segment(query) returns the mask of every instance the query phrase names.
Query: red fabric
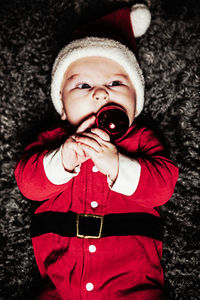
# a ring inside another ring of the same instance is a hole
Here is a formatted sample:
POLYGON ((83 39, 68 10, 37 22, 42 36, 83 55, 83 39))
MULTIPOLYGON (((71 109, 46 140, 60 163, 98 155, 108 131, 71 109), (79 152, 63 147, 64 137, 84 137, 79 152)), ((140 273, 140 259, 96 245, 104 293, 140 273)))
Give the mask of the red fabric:
POLYGON ((126 7, 117 10, 85 25, 80 26, 80 28, 75 31, 75 35, 73 39, 79 38, 83 38, 92 36, 96 36, 106 38, 110 38, 118 41, 125 45, 133 51, 133 53, 137 54, 136 47, 136 42, 133 31, 130 18, 130 8, 126 7))
MULTIPOLYGON (((135 299, 164 299, 163 288, 163 272, 160 261, 162 254, 162 242, 147 237, 137 236, 115 237, 115 236, 98 239, 85 239, 62 237, 51 232, 32 239, 36 260, 42 277, 49 276, 55 286, 60 297, 66 300, 93 299, 98 300, 107 299, 111 300, 124 299, 130 300, 135 299), (86 285, 90 281, 94 286, 93 291, 86 291, 86 285), (89 245, 95 245, 97 250, 93 253, 89 253, 89 245)), ((70 210, 78 213, 97 214, 103 215, 111 213, 144 212, 159 216, 159 211, 157 207, 167 202, 173 193, 178 176, 178 168, 168 159, 164 157, 162 145, 150 130, 133 125, 129 130, 125 137, 118 141, 117 145, 120 151, 132 157, 136 156, 141 165, 141 177, 136 191, 132 196, 127 196, 111 191, 108 186, 106 176, 98 172, 92 172, 93 162, 90 160, 82 164, 80 174, 65 184, 55 185, 48 181, 43 166, 43 157, 46 151, 42 152, 36 160, 36 154, 31 157, 24 166, 20 160, 15 170, 16 180, 21 191, 27 198, 39 201, 48 199, 35 212, 53 211, 66 212, 70 210), (97 201, 99 205, 96 209, 91 207, 91 201, 97 201)), ((66 133, 61 128, 42 134, 37 142, 31 145, 29 150, 39 145, 43 145, 47 142, 61 138, 66 133)))

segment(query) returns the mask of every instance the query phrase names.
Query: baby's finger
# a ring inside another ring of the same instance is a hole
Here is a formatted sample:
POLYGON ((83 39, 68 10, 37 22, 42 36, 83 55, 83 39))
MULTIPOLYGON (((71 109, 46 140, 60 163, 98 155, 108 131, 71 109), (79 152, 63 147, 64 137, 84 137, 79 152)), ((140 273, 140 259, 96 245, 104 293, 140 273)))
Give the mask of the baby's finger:
POLYGON ((78 145, 77 143, 73 145, 74 149, 76 152, 80 157, 85 158, 86 156, 85 152, 84 151, 80 146, 81 145, 78 145))
POLYGON ((101 129, 96 127, 97 128, 93 128, 92 127, 91 132, 98 136, 103 140, 109 142, 110 140, 110 136, 105 131, 101 129))
POLYGON ((95 149, 90 147, 91 146, 81 143, 80 144, 81 148, 83 149, 87 156, 88 155, 93 161, 93 159, 97 153, 95 149))
POLYGON ((76 139, 71 138, 71 142, 69 139, 67 143, 63 144, 62 149, 62 154, 63 152, 65 156, 65 153, 69 153, 68 150, 71 151, 73 151, 74 154, 79 156, 83 158, 85 157, 85 154, 83 150, 77 143, 75 140, 76 139))
POLYGON ((76 141, 78 141, 78 137, 86 137, 90 138, 94 140, 101 145, 104 140, 100 139, 102 138, 97 135, 93 133, 89 132, 84 132, 80 135, 77 135, 75 138, 76 141))
POLYGON ((92 148, 96 151, 99 152, 101 150, 101 146, 98 141, 89 137, 85 136, 77 136, 76 138, 76 142, 81 143, 81 145, 84 144, 92 148))
POLYGON ((96 118, 94 115, 92 116, 87 119, 80 125, 76 131, 76 133, 84 132, 85 130, 93 126, 95 122, 95 118, 96 118))

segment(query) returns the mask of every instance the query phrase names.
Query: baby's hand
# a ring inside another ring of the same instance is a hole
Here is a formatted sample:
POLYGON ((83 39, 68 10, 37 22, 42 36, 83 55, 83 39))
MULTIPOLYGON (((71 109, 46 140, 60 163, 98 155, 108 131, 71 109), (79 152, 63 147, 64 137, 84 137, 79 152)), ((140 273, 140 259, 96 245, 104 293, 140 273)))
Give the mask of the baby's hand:
POLYGON ((77 144, 76 138, 76 134, 78 134, 84 131, 89 128, 94 124, 95 118, 96 117, 92 116, 81 124, 78 128, 75 135, 70 136, 65 142, 62 147, 61 154, 62 159, 62 163, 66 171, 71 172, 78 166, 82 163, 89 159, 89 157, 78 143, 77 144))
POLYGON ((83 150, 87 157, 89 156, 94 163, 98 170, 102 173, 108 176, 113 182, 116 180, 118 173, 119 164, 118 157, 118 151, 115 145, 114 145, 110 142, 110 138, 108 134, 104 131, 102 129, 96 128, 92 128, 90 132, 84 132, 79 135, 75 137, 75 139, 81 147, 82 151, 83 150))

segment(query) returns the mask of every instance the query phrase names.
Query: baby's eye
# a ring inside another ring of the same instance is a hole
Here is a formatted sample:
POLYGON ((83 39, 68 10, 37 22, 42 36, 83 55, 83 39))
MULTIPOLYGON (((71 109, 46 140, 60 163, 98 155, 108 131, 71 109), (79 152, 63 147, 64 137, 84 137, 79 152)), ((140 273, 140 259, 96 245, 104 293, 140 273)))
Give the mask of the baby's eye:
POLYGON ((81 83, 83 84, 79 84, 77 87, 80 89, 89 89, 90 87, 91 86, 86 83, 81 83))
POLYGON ((123 84, 119 81, 114 81, 110 83, 109 86, 119 86, 123 84))

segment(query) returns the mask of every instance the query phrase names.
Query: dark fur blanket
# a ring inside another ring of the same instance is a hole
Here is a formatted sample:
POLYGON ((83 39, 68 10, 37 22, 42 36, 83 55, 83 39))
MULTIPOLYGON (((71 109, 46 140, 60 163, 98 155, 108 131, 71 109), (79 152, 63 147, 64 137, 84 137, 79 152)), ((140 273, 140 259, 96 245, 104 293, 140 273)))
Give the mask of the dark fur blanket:
MULTIPOLYGON (((0 299, 30 299, 33 290, 39 286, 40 280, 33 254, 29 231, 31 216, 35 205, 22 196, 17 187, 13 174, 15 163, 22 153, 24 148, 40 131, 49 126, 58 118, 52 107, 49 90, 50 84, 50 73, 53 62, 58 51, 66 42, 69 35, 74 26, 83 21, 110 11, 126 3, 130 4, 135 1, 97 0, 28 0, 1 0, 0 23, 1 27, 0 39, 1 45, 0 81, 1 91, 1 156, 1 203, 0 207, 1 227, 1 263, 0 268, 1 288, 0 299)), ((178 299, 195 300, 200 298, 199 285, 199 234, 198 229, 199 217, 199 176, 198 171, 199 165, 199 146, 200 142, 198 129, 199 121, 198 109, 199 91, 199 78, 198 59, 200 55, 200 25, 198 1, 188 0, 173 0, 165 1, 154 0, 151 5, 152 17, 152 23, 150 28, 144 36, 138 40, 140 62, 144 72, 146 83, 146 100, 144 110, 139 120, 148 124, 159 134, 165 143, 170 157, 180 167, 180 174, 174 195, 168 203, 161 208, 165 223, 165 232, 163 258, 166 286, 172 299, 178 299)))

